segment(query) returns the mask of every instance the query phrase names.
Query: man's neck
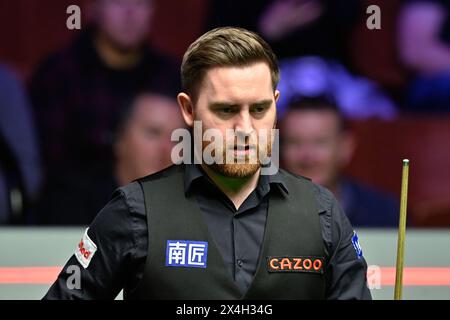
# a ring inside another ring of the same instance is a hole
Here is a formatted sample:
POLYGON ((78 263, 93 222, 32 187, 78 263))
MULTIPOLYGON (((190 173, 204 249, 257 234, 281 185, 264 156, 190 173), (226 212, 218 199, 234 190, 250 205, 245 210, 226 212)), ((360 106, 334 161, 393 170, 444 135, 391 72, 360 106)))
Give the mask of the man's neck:
POLYGON ((233 178, 224 176, 216 172, 207 166, 202 164, 202 167, 205 172, 217 186, 233 203, 236 209, 240 209, 239 208, 245 200, 257 186, 260 173, 260 168, 256 173, 249 177, 245 178, 233 178))
POLYGON ((134 49, 126 50, 121 50, 114 45, 108 38, 99 31, 95 37, 94 42, 96 50, 102 61, 108 66, 113 69, 128 69, 133 67, 138 64, 142 57, 142 50, 138 47, 134 49))

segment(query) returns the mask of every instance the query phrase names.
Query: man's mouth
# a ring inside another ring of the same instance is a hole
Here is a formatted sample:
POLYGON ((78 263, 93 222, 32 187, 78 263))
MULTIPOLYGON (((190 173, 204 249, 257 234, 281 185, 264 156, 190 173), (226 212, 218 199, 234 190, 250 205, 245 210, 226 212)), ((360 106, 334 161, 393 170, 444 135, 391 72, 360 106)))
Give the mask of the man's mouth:
POLYGON ((250 145, 245 145, 243 146, 233 146, 235 147, 230 150, 233 150, 234 154, 239 155, 247 155, 256 150, 256 146, 250 145))

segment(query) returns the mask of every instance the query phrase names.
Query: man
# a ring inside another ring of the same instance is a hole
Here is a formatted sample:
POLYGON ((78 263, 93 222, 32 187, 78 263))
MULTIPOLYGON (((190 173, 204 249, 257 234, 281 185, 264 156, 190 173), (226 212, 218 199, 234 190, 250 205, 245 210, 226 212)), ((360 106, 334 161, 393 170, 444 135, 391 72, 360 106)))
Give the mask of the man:
POLYGON ((160 95, 149 93, 145 93, 137 96, 131 108, 124 115, 118 131, 117 140, 114 146, 115 160, 115 176, 119 186, 124 186, 134 180, 147 175, 155 173, 171 165, 171 151, 175 144, 171 139, 171 135, 174 130, 185 127, 183 119, 180 113, 175 99, 160 95))
POLYGON ((74 225, 89 225, 117 187, 125 185, 140 177, 157 172, 171 165, 171 151, 175 144, 171 139, 171 135, 174 130, 184 127, 184 123, 175 99, 150 92, 142 92, 133 98, 120 117, 119 123, 114 144, 114 163, 111 175, 103 179, 72 175, 71 179, 72 183, 63 188, 56 189, 44 199, 38 221, 43 224, 74 225), (67 203, 73 204, 67 207, 67 203))
POLYGON ((30 94, 37 119, 38 130, 43 153, 47 181, 45 193, 50 194, 64 187, 72 188, 74 183, 72 176, 84 176, 88 179, 111 179, 113 136, 119 117, 129 100, 141 91, 148 90, 171 96, 179 92, 178 65, 147 44, 154 8, 152 0, 95 0, 89 8, 92 13, 92 21, 88 27, 84 29, 69 47, 52 55, 41 64, 31 79, 30 94))
POLYGON ((276 102, 280 93, 276 90, 279 74, 276 58, 269 46, 257 35, 244 29, 227 27, 215 29, 203 35, 192 44, 184 55, 181 72, 184 91, 177 96, 185 123, 195 128, 195 121, 200 121, 203 130, 214 130, 222 134, 224 144, 214 149, 210 155, 232 157, 231 161, 207 163, 209 144, 205 139, 200 142, 202 163, 178 165, 138 180, 118 190, 84 235, 77 250, 46 295, 45 299, 80 299, 114 298, 123 287, 124 299, 371 299, 366 283, 367 267, 355 233, 331 193, 303 178, 292 175, 282 170, 272 175, 262 174, 262 156, 253 161, 256 150, 266 149, 269 156, 272 140, 259 137, 271 138, 276 118, 276 102), (65 283, 68 277, 67 268, 73 264, 81 268, 80 290, 69 289, 65 283), (231 136, 226 134, 230 130, 237 134, 231 136), (258 133, 258 141, 254 142, 254 134, 258 133))
POLYGON ((282 142, 281 155, 283 166, 288 171, 310 177, 312 181, 329 189, 339 200, 352 225, 364 227, 395 227, 398 223, 398 203, 393 197, 385 195, 371 188, 344 176, 343 171, 352 158, 355 147, 355 138, 335 103, 324 96, 310 98, 306 97, 292 101, 281 121, 280 130, 282 142))

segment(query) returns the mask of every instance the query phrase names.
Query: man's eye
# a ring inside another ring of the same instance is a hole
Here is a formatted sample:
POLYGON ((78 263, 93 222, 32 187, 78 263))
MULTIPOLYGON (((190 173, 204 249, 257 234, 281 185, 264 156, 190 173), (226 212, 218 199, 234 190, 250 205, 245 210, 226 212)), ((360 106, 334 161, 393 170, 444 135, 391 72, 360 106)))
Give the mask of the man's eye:
POLYGON ((230 107, 225 107, 227 108, 223 108, 219 109, 219 112, 223 114, 231 114, 235 112, 235 109, 230 107))
POLYGON ((262 114, 269 108, 266 106, 257 106, 253 108, 252 109, 252 113, 259 115, 257 114, 262 114))
POLYGON ((145 135, 150 138, 152 138, 160 135, 160 131, 158 129, 152 128, 148 128, 146 129, 145 130, 145 135))

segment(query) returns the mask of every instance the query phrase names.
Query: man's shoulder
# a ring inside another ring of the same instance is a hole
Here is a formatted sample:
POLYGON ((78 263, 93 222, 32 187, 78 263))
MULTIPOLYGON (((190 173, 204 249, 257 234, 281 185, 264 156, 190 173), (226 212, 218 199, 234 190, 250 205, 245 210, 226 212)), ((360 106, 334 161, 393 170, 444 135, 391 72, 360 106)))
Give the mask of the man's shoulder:
POLYGON ((137 179, 124 186, 118 188, 113 195, 120 195, 124 198, 127 203, 136 202, 144 202, 144 195, 143 186, 146 184, 163 179, 166 179, 178 173, 183 173, 182 166, 173 165, 159 171, 143 177, 137 179))
POLYGON ((329 210, 333 204, 335 200, 334 196, 332 192, 326 188, 313 182, 310 178, 290 172, 280 168, 279 173, 282 179, 289 180, 293 183, 298 183, 308 185, 313 191, 316 199, 319 205, 319 210, 324 211, 329 210))
POLYGON ((289 185, 289 184, 297 186, 299 185, 312 187, 314 185, 310 178, 291 172, 280 168, 277 174, 280 180, 289 185))
POLYGON ((31 78, 31 85, 41 84, 41 82, 53 84, 54 83, 58 83, 62 85, 66 84, 71 79, 75 79, 74 75, 78 74, 80 69, 80 63, 75 54, 68 48, 63 48, 61 50, 51 53, 40 61, 31 78), (64 78, 64 82, 60 80, 64 78))
POLYGON ((159 180, 168 178, 178 174, 182 174, 184 171, 184 165, 172 165, 159 171, 143 177, 136 180, 134 181, 141 185, 145 183, 159 180))
POLYGON ((75 79, 75 76, 79 74, 91 66, 95 57, 92 51, 91 45, 92 37, 92 30, 85 30, 73 38, 71 42, 60 48, 50 53, 39 61, 38 65, 33 75, 32 80, 36 81, 41 78, 45 79, 51 77, 58 79, 62 77, 66 80, 75 79), (86 64, 87 60, 91 63, 86 64))

